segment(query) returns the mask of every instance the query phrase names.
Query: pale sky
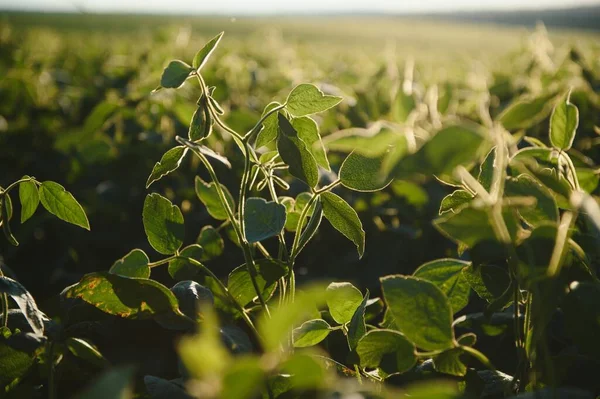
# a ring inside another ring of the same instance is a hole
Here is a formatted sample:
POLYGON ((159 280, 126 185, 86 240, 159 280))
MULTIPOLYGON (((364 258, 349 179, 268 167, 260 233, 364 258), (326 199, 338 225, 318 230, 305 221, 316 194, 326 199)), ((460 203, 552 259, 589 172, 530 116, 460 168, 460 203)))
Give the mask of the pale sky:
POLYGON ((474 11, 552 8, 560 8, 581 5, 600 5, 600 0, 457 0, 453 1, 445 0, 298 0, 294 1, 284 0, 129 0, 0 0, 0 10, 9 9, 60 11, 117 12, 184 13, 198 14, 203 13, 232 15, 253 13, 334 12, 362 11, 373 12, 421 12, 465 10, 474 11))

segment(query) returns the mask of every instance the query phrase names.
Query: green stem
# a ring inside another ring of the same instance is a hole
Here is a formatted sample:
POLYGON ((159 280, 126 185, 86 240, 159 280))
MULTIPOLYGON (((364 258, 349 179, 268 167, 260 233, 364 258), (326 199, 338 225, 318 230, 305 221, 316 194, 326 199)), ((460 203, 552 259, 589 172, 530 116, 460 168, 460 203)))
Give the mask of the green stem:
POLYGON ((496 369, 490 361, 484 354, 477 350, 469 346, 460 346, 460 348, 474 357, 487 368, 491 371, 497 371, 496 369))
POLYGON ((342 183, 340 179, 335 180, 335 181, 328 185, 323 187, 323 188, 315 190, 314 191, 315 194, 320 194, 331 190, 342 183))
POLYGON ((271 115, 275 113, 284 108, 287 104, 288 103, 284 103, 270 110, 264 115, 263 115, 255 125, 247 134, 243 136, 243 140, 247 142, 253 138, 254 134, 258 133, 260 127, 265 120, 271 115))
POLYGON ((23 178, 16 181, 12 183, 4 189, 0 190, 0 194, 8 194, 8 192, 21 183, 32 181, 32 180, 35 181, 35 178, 31 177, 27 178, 23 178))
POLYGON ((175 260, 178 256, 179 255, 174 255, 172 256, 171 256, 155 262, 152 262, 148 263, 148 267, 151 268, 152 268, 166 264, 173 260, 175 260))

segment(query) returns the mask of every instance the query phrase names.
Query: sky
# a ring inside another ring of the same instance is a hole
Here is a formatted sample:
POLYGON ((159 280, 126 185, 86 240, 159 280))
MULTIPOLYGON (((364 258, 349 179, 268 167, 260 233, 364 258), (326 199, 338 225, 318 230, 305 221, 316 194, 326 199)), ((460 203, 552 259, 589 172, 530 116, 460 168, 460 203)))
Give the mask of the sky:
POLYGON ((0 0, 0 10, 5 9, 60 11, 113 12, 179 13, 239 15, 258 13, 262 14, 303 12, 307 13, 360 11, 406 13, 415 12, 458 11, 467 10, 471 11, 560 8, 582 5, 600 5, 600 0, 432 0, 298 0, 294 1, 284 0, 0 0))

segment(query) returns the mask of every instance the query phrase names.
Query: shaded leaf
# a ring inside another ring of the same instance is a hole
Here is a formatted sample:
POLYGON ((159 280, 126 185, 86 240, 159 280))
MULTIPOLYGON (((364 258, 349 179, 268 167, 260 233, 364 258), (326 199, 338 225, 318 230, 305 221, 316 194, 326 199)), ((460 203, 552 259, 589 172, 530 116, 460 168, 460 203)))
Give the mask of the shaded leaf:
POLYGON ((331 327, 325 320, 319 319, 316 319, 307 321, 293 331, 293 338, 294 346, 299 348, 313 346, 324 340, 328 336, 331 331, 331 327))
POLYGON ((465 190, 459 189, 444 197, 441 202, 439 211, 439 215, 443 215, 444 213, 451 212, 455 213, 459 211, 466 204, 473 200, 474 196, 469 192, 465 190))
POLYGON ((118 366, 107 371, 102 374, 76 397, 78 399, 105 399, 109 398, 128 399, 133 399, 134 395, 133 379, 135 369, 130 366, 118 366))
POLYGON ((35 334, 44 335, 44 317, 42 312, 38 308, 34 299, 24 286, 19 283, 19 282, 4 276, 0 276, 0 293, 4 293, 11 297, 17 305, 35 334))
MULTIPOLYGON (((258 272, 256 278, 256 282, 264 298, 268 298, 273 294, 278 280, 286 274, 287 270, 286 266, 281 263, 271 259, 261 259, 254 262, 258 272)), ((228 290, 236 301, 242 306, 246 305, 258 296, 251 279, 250 272, 245 264, 233 270, 229 275, 227 285, 228 290)))
POLYGON ((191 258, 200 261, 204 253, 204 249, 198 244, 192 244, 182 249, 179 254, 182 258, 178 258, 169 262, 168 269, 169 275, 176 281, 195 279, 201 270, 201 268, 183 258, 184 257, 191 258))
POLYGON ((360 360, 360 366, 364 368, 375 368, 382 367, 387 374, 406 372, 416 364, 417 358, 415 352, 415 346, 403 335, 397 331, 389 330, 371 330, 364 335, 358 343, 356 350, 360 360), (390 355, 394 356, 393 368, 383 364, 384 358, 390 355))
POLYGON ((330 167, 325 148, 322 141, 317 123, 309 117, 305 116, 303 117, 294 118, 291 122, 291 124, 296 131, 299 138, 304 142, 316 161, 318 165, 329 171, 330 167))
POLYGON ((165 88, 179 88, 185 81, 193 70, 194 69, 184 62, 179 60, 175 60, 170 62, 163 72, 161 79, 160 85, 165 88))
MULTIPOLYGON (((258 134, 256 140, 255 146, 258 148, 265 146, 277 138, 277 136, 279 129, 279 121, 278 112, 274 112, 274 113, 270 115, 263 121, 261 129, 258 134)), ((281 105, 277 102, 270 102, 265 108, 262 114, 263 118, 269 111, 281 105)))
POLYGON ((277 148, 282 159, 289 167, 289 171, 292 175, 308 184, 311 188, 317 185, 319 176, 317 163, 311 152, 304 141, 299 137, 297 132, 288 120, 282 114, 278 113, 278 117, 279 131, 277 143, 277 148))
POLYGON ((349 346, 351 350, 355 350, 357 345, 359 341, 367 332, 365 320, 365 313, 367 302, 369 298, 369 291, 367 290, 365 295, 363 299, 354 313, 348 325, 348 329, 347 338, 349 346))
POLYGON ((102 368, 110 364, 99 351, 95 347, 85 340, 80 338, 69 337, 65 340, 65 344, 69 351, 75 356, 97 367, 102 368))
MULTIPOLYGON (((228 216, 227 212, 223 206, 220 199, 214 182, 207 183, 197 176, 196 175, 195 184, 195 190, 197 195, 200 200, 206 207, 208 212, 214 219, 221 220, 227 220, 228 216)), ((233 197, 225 186, 221 185, 221 187, 231 210, 235 209, 235 203, 233 197)))
POLYGON ((143 211, 143 225, 149 242, 156 251, 165 255, 172 255, 182 246, 185 235, 185 229, 183 216, 178 206, 174 205, 166 198, 156 193, 147 195, 145 200, 143 211))
POLYGON ((461 310, 468 304, 470 291, 470 286, 461 271, 471 263, 455 259, 439 259, 421 265, 412 275, 424 279, 433 283, 446 295, 454 313, 456 313, 461 310))
POLYGON ((365 248, 365 233, 362 227, 362 224, 355 210, 343 199, 337 195, 330 192, 325 192, 320 195, 324 215, 329 221, 333 227, 353 242, 357 247, 359 257, 363 256, 365 248))
POLYGON ((220 256, 223 252, 224 248, 224 240, 216 229, 212 226, 209 225, 202 228, 196 241, 200 245, 201 245, 204 251, 199 261, 207 261, 215 258, 220 256))
POLYGON ((263 240, 280 234, 284 227, 286 222, 286 210, 285 206, 273 201, 269 202, 262 198, 256 197, 251 197, 246 200, 244 218, 246 239, 251 243, 258 242, 263 240))
POLYGON ((393 180, 386 176, 382 169, 384 157, 369 157, 353 152, 344 160, 340 168, 339 175, 342 185, 350 189, 363 192, 378 191, 386 187, 393 180))

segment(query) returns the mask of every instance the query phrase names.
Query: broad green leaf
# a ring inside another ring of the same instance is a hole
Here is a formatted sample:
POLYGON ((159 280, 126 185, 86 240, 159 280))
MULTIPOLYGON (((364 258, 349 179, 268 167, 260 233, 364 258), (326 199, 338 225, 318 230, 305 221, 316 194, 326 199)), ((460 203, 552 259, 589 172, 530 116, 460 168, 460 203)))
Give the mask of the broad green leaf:
MULTIPOLYGON (((257 294, 252 281, 248 268, 245 264, 236 268, 230 273, 228 278, 227 287, 230 293, 240 306, 245 306, 256 298, 257 294)), ((256 282, 264 298, 268 298, 273 294, 278 280, 287 273, 287 268, 280 262, 270 259, 261 259, 254 262, 258 272, 256 278, 256 282)))
POLYGON ((158 252, 165 255, 172 255, 182 246, 185 234, 184 218, 178 206, 174 205, 166 198, 157 193, 147 195, 144 203, 143 214, 143 225, 149 242, 154 249, 158 252))
POLYGON ((363 256, 365 248, 365 233, 362 227, 362 224, 355 210, 343 199, 334 193, 329 192, 325 192, 320 195, 324 216, 328 219, 332 226, 354 243, 357 247, 359 257, 363 256))
POLYGON ((494 147, 486 156, 484 160, 481 164, 479 169, 478 182, 482 185, 485 190, 489 192, 491 189, 494 171, 494 166, 496 158, 496 147, 494 147))
POLYGON ((167 151, 162 157, 160 161, 155 164, 151 173, 146 183, 146 188, 148 188, 152 183, 161 179, 161 178, 174 171, 179 167, 186 154, 188 149, 183 146, 177 146, 167 151))
POLYGON ((350 350, 355 350, 358 343, 361 338, 365 335, 367 331, 365 319, 365 312, 368 300, 369 300, 369 291, 367 290, 365 295, 363 299, 354 313, 348 325, 347 339, 349 346, 350 350))
POLYGON ((444 213, 451 212, 455 213, 459 211, 466 204, 472 201, 474 197, 471 193, 465 190, 459 189, 444 197, 441 201, 439 211, 439 215, 443 215, 444 213))
MULTIPOLYGON (((496 235, 490 223, 488 213, 485 209, 481 209, 470 206, 466 206, 459 209, 456 213, 452 212, 446 214, 434 220, 433 224, 440 232, 458 243, 471 247, 481 241, 496 239, 496 235)), ((514 240, 518 228, 517 219, 511 209, 505 209, 503 215, 510 235, 514 240)))
POLYGON ((3 338, 0 336, 0 362, 0 392, 5 393, 5 386, 10 385, 13 381, 21 378, 25 376, 34 364, 34 358, 28 353, 17 350, 5 343, 3 338))
POLYGON ((262 198, 256 197, 251 197, 246 200, 244 218, 246 239, 251 243, 255 243, 280 234, 284 227, 286 222, 286 207, 273 201, 269 202, 262 198))
MULTIPOLYGON (((261 129, 258 134, 256 140, 255 146, 258 148, 265 146, 276 139, 278 134, 279 126, 279 121, 278 112, 275 112, 270 115, 263 121, 261 129)), ((281 105, 277 102, 270 102, 265 108, 263 112, 262 117, 264 117, 268 112, 277 107, 281 105)))
POLYGON ((27 291, 25 287, 18 282, 8 277, 0 276, 0 293, 8 295, 17 305, 19 309, 26 319, 33 332, 38 335, 44 335, 44 318, 43 313, 39 310, 35 301, 31 294, 27 291))
POLYGON ((183 85, 183 84, 190 74, 194 69, 184 62, 179 60, 175 60, 170 62, 163 72, 160 83, 162 87, 167 88, 178 88, 183 85))
POLYGON ((360 366, 363 368, 382 368, 387 374, 398 373, 402 373, 409 370, 416 364, 417 358, 415 352, 415 346, 403 335, 395 330, 372 330, 366 333, 357 344, 356 351, 360 360, 360 366), (384 358, 390 355, 394 357, 394 362, 389 365, 384 364, 384 358))
POLYGON ((448 127, 439 131, 416 152, 400 160, 392 170, 391 175, 397 178, 405 178, 410 177, 415 174, 420 174, 426 176, 442 174, 451 174, 456 166, 474 161, 477 158, 479 150, 484 142, 484 136, 474 129, 466 126, 457 125, 448 127))
POLYGON ((323 141, 329 150, 338 151, 349 153, 354 151, 355 153, 369 157, 377 157, 386 153, 390 148, 394 148, 399 154, 399 156, 403 156, 407 148, 406 136, 386 128, 373 129, 351 128, 333 133, 324 137, 323 141))
POLYGON ((478 296, 490 303, 502 296, 510 286, 510 278, 506 270, 494 265, 483 264, 476 267, 472 266, 463 269, 462 273, 472 289, 478 294, 478 296))
POLYGON ((212 132, 213 119, 205 99, 203 95, 199 101, 199 105, 193 115, 189 126, 188 133, 188 138, 193 141, 201 140, 209 137, 212 132))
POLYGON ((41 202, 46 210, 64 221, 68 222, 86 229, 90 230, 88 219, 82 207, 70 193, 66 191, 64 187, 57 183, 50 181, 44 181, 39 189, 39 194, 41 202))
POLYGON ((307 321, 293 331, 293 338, 294 346, 299 348, 313 346, 324 340, 328 336, 331 331, 331 327, 325 320, 319 319, 316 319, 307 321))
POLYGON ((116 261, 109 270, 109 273, 115 274, 127 277, 150 278, 150 269, 148 265, 151 262, 145 252, 139 249, 134 249, 122 258, 116 261))
POLYGON ((322 141, 317 123, 307 116, 292 119, 291 124, 296 131, 299 138, 304 142, 316 161, 318 165, 329 171, 330 167, 325 148, 322 141))
POLYGON ((579 122, 579 112, 577 107, 570 102, 570 92, 562 99, 557 103, 552 112, 550 120, 549 134, 550 142, 554 148, 564 151, 568 150, 571 148, 579 122))
POLYGON ((203 261, 207 261, 215 258, 219 256, 223 253, 224 247, 224 240, 216 229, 212 226, 209 225, 202 228, 196 241, 200 245, 201 245, 204 251, 200 260, 203 261))
MULTIPOLYGON (((220 199, 214 182, 207 183, 197 176, 196 175, 195 184, 195 190, 197 195, 200 200, 206 207, 208 212, 214 219, 221 220, 228 220, 228 215, 220 199)), ((225 186, 221 185, 223 191, 230 209, 235 210, 235 203, 233 198, 229 191, 225 186)))
POLYGON ((277 143, 277 148, 282 159, 289 167, 289 171, 292 175, 308 184, 311 187, 315 187, 318 183, 319 176, 317 163, 311 152, 304 141, 299 137, 297 132, 291 124, 282 114, 278 113, 278 117, 279 131, 277 143))
POLYGON ((367 192, 378 191, 386 187, 392 180, 385 175, 382 170, 383 156, 379 157, 368 157, 355 152, 352 152, 343 162, 339 172, 339 177, 343 186, 353 190, 367 192))
POLYGON ((333 107, 340 103, 343 99, 341 97, 326 95, 314 85, 310 84, 300 84, 291 91, 286 101, 286 108, 293 116, 298 117, 312 114, 324 111, 333 107))
POLYGON ((183 317, 178 307, 177 299, 169 289, 156 281, 148 279, 124 277, 106 272, 88 273, 76 284, 68 288, 64 294, 67 298, 79 298, 106 313, 124 318, 137 319, 150 319, 159 314, 174 313, 183 317))
POLYGON ((471 263, 455 259, 439 259, 424 264, 417 269, 413 274, 413 276, 432 282, 446 295, 454 313, 460 312, 469 302, 470 286, 461 271, 471 263))
POLYGON ((75 396, 76 399, 108 399, 106 398, 130 399, 134 398, 134 380, 135 369, 131 366, 118 366, 108 370, 95 379, 90 385, 82 391, 79 395, 75 396))
POLYGON ((518 98, 509 105, 498 117, 498 119, 507 130, 512 131, 523 129, 527 129, 535 125, 545 118, 549 114, 552 95, 529 99, 520 99, 518 98))
MULTIPOLYGON (((22 206, 21 211, 21 223, 22 223, 29 219, 33 215, 37 208, 39 204, 39 198, 38 187, 34 182, 30 180, 19 184, 19 198, 22 206)), ((22 178, 27 178, 30 176, 25 176, 22 178)))
POLYGON ((342 324, 350 322, 354 314, 363 301, 363 297, 360 291, 350 283, 346 282, 337 283, 333 282, 327 288, 327 300, 326 300, 331 316, 337 323, 342 324))
POLYGON ((460 348, 453 348, 445 351, 433 357, 433 362, 435 370, 442 373, 461 377, 465 375, 467 371, 466 365, 461 361, 460 357, 465 354, 464 350, 460 348))
MULTIPOLYGON (((168 269, 169 274, 175 281, 192 280, 196 278, 201 269, 200 267, 184 259, 179 258, 169 262, 168 269)), ((192 244, 182 249, 179 254, 181 257, 185 257, 200 261, 204 253, 204 249, 198 244, 192 244)))
POLYGON ((97 349, 84 339, 72 337, 68 337, 65 341, 65 344, 69 351, 75 356, 97 367, 102 368, 108 365, 109 363, 104 357, 97 349))
POLYGON ((406 94, 402 88, 399 89, 392 103, 390 111, 394 121, 402 123, 406 122, 410 113, 414 110, 416 105, 414 97, 412 95, 406 94))
POLYGON ((193 60, 193 69, 200 70, 208 60, 210 56, 215 49, 219 43, 221 39, 225 32, 221 32, 209 41, 205 45, 202 49, 197 52, 193 60))
POLYGON ((418 347, 428 351, 450 349, 454 343, 454 336, 452 328, 452 312, 448 300, 442 291, 434 284, 415 277, 396 275, 380 278, 385 300, 400 332, 401 332, 418 347))
POLYGON ((536 205, 528 207, 519 207, 518 212, 525 222, 532 226, 537 226, 549 222, 557 222, 559 218, 558 208, 552 194, 543 186, 535 181, 533 178, 526 174, 522 174, 514 178, 508 178, 505 184, 505 196, 509 197, 513 196, 518 197, 532 197, 536 199, 536 205))

